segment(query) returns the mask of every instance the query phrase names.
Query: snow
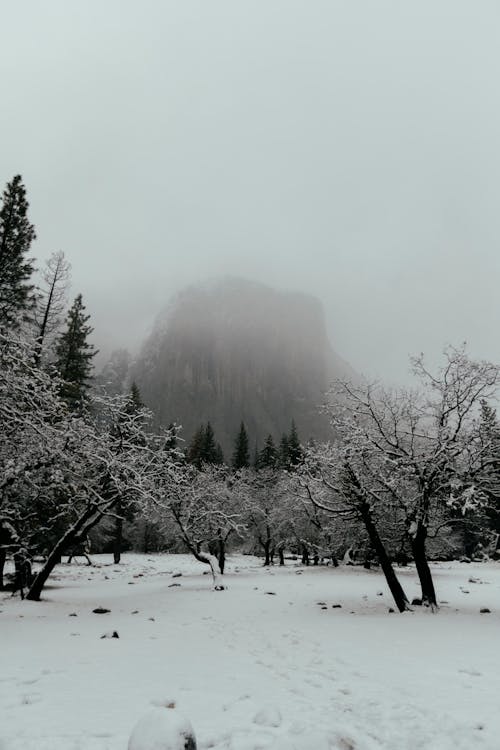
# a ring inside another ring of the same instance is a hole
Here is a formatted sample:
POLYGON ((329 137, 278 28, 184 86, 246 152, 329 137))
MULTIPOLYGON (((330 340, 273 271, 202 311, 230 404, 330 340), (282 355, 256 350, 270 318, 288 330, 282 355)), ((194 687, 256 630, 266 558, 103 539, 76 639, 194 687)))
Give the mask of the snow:
MULTIPOLYGON (((186 750, 186 741, 190 738, 194 739, 194 734, 191 724, 187 718, 179 715, 173 708, 163 707, 151 710, 142 717, 133 729, 128 746, 128 750, 186 750)), ((193 741, 192 750, 195 746, 193 741)))
MULTIPOLYGON (((215 592, 203 566, 188 556, 125 555, 120 566, 111 564, 108 556, 93 556, 96 568, 83 564, 59 565, 40 603, 0 595, 0 632, 3 646, 0 674, 0 750, 126 750, 133 729, 147 714, 175 722, 187 717, 195 732, 199 750, 483 750, 498 750, 500 731, 500 651, 498 647, 500 611, 500 564, 441 563, 433 566, 441 609, 438 615, 420 607, 402 615, 388 612, 393 605, 381 573, 348 566, 302 568, 297 562, 265 570, 255 557, 229 556, 224 591, 215 592), (106 614, 93 614, 97 606, 111 610, 106 614), (101 638, 117 630, 120 638, 101 638)), ((411 568, 398 570, 410 600, 419 594, 415 571, 411 568)))

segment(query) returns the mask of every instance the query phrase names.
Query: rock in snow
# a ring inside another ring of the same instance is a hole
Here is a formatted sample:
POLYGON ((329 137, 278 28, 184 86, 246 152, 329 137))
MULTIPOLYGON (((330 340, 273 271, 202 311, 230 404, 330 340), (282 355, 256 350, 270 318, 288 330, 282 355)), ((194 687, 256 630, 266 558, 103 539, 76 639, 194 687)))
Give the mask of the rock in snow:
POLYGON ((133 730, 128 743, 128 750, 196 750, 197 746, 193 729, 188 719, 179 714, 173 709, 162 706, 152 709, 139 720, 133 730))

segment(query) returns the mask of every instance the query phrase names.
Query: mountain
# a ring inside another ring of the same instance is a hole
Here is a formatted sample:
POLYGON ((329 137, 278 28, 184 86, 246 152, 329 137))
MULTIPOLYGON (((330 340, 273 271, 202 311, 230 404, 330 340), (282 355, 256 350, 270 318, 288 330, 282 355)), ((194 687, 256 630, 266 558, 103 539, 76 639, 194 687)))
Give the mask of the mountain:
POLYGON ((278 291, 262 284, 239 279, 230 278, 188 288, 179 294, 159 318, 151 336, 145 343, 132 371, 132 376, 139 386, 143 400, 155 412, 157 424, 165 425, 173 421, 183 426, 183 438, 188 442, 200 424, 210 420, 227 459, 231 456, 235 436, 242 420, 246 424, 252 448, 256 442, 260 448, 270 432, 277 443, 284 432, 289 432, 291 420, 295 420, 302 442, 311 437, 325 438, 329 427, 317 408, 324 399, 324 393, 335 376, 352 376, 352 370, 333 351, 327 338, 323 311, 318 299, 300 293, 278 291))

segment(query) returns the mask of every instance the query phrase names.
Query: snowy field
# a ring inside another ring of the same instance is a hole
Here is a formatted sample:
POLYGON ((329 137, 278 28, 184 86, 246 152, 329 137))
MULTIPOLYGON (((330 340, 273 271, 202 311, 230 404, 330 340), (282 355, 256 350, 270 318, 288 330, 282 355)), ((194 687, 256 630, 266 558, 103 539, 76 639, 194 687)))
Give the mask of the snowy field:
MULTIPOLYGON (((120 566, 110 565, 109 556, 93 557, 97 567, 76 564, 59 566, 41 603, 23 602, 3 594, 0 603, 1 664, 0 673, 0 750, 125 750, 132 727, 155 704, 176 703, 175 711, 191 719, 200 748, 219 750, 498 750, 500 746, 500 564, 441 564, 434 567, 441 609, 437 615, 417 607, 413 613, 389 613, 392 603, 381 573, 357 568, 303 568, 296 562, 266 570, 255 557, 230 557, 225 591, 214 592, 204 567, 187 556, 125 555, 120 566), (109 614, 93 614, 96 606, 111 609, 109 614), (101 638, 116 629, 120 638, 101 638)), ((419 594, 414 572, 411 568, 399 571, 409 597, 419 594)))

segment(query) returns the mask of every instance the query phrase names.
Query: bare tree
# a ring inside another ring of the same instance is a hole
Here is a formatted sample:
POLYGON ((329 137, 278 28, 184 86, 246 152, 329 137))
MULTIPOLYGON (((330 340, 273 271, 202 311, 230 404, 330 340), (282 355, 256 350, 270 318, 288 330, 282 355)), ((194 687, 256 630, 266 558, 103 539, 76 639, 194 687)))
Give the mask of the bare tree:
POLYGON ((36 339, 35 358, 35 364, 39 365, 46 343, 58 332, 67 303, 67 294, 70 283, 70 264, 66 261, 63 251, 52 253, 41 274, 41 281, 37 289, 37 301, 34 318, 36 339))
POLYGON ((374 455, 368 456, 369 448, 356 424, 350 424, 345 418, 337 423, 337 428, 342 427, 344 434, 344 442, 338 441, 336 445, 328 444, 320 444, 309 447, 306 452, 304 464, 300 475, 303 502, 310 501, 313 506, 341 522, 356 520, 362 523, 366 532, 370 543, 377 556, 399 612, 403 612, 409 609, 409 602, 393 568, 390 557, 380 533, 377 522, 381 514, 385 515, 392 498, 392 491, 380 485, 376 478, 374 455))
POLYGON ((437 608, 435 588, 427 558, 426 541, 436 513, 445 505, 453 504, 465 510, 481 498, 478 455, 472 435, 481 399, 492 397, 500 383, 499 366, 470 359, 464 348, 449 347, 444 351, 444 365, 434 375, 426 366, 422 355, 412 360, 413 370, 422 385, 420 390, 387 390, 374 384, 356 385, 347 382, 339 383, 332 392, 332 402, 326 407, 333 425, 342 440, 350 433, 356 435, 359 459, 363 477, 369 478, 378 493, 391 500, 405 516, 406 530, 422 588, 422 602, 437 608))

